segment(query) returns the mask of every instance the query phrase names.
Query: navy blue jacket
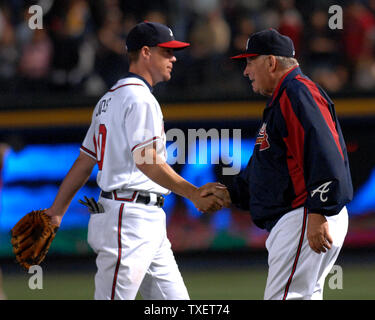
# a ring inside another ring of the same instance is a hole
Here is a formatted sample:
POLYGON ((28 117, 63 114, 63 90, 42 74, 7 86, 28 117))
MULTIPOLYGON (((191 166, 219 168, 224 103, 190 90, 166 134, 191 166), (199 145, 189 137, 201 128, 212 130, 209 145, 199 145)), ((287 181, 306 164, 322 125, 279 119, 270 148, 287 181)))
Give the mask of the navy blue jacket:
POLYGON ((264 110, 262 122, 256 138, 253 154, 246 168, 234 177, 233 184, 228 187, 233 204, 245 210, 249 210, 253 221, 257 226, 269 231, 284 214, 298 207, 305 207, 308 212, 319 213, 329 216, 338 214, 345 205, 352 199, 353 190, 346 147, 340 126, 335 111, 333 102, 323 90, 302 73, 299 67, 295 67, 286 74, 280 81, 264 110))

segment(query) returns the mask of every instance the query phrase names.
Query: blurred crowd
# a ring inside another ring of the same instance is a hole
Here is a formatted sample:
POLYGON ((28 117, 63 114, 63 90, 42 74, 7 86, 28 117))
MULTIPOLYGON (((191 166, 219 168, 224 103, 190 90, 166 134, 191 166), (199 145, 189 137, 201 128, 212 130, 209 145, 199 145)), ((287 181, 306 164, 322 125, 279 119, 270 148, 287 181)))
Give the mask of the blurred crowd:
POLYGON ((128 31, 138 22, 145 20, 164 23, 171 27, 177 39, 190 42, 192 46, 176 53, 178 61, 175 66, 172 80, 158 89, 158 94, 163 97, 173 94, 182 98, 222 97, 233 98, 250 88, 242 76, 243 63, 231 61, 228 57, 244 50, 248 35, 259 30, 272 27, 292 38, 296 49, 296 56, 304 72, 331 93, 359 91, 374 91, 375 84, 375 0, 316 0, 312 1, 284 0, 136 0, 43 0, 37 1, 15 0, 0 0, 0 93, 49 92, 78 93, 91 96, 100 95, 127 72, 128 66, 125 54, 125 41, 128 31), (328 23, 331 16, 327 9, 332 5, 340 5, 343 9, 343 29, 330 29, 328 23), (34 30, 29 27, 30 18, 29 7, 34 4, 40 5, 43 10, 43 28, 34 30))

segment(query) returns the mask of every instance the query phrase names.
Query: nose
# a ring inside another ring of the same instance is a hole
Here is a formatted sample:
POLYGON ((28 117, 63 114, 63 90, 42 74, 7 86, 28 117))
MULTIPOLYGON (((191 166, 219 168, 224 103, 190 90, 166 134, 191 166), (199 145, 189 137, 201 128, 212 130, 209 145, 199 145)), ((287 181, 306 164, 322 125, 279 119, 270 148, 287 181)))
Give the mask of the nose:
POLYGON ((249 71, 247 66, 246 66, 243 72, 243 75, 246 77, 250 76, 249 75, 249 71))
POLYGON ((177 58, 173 55, 171 59, 171 60, 173 63, 177 61, 177 58))

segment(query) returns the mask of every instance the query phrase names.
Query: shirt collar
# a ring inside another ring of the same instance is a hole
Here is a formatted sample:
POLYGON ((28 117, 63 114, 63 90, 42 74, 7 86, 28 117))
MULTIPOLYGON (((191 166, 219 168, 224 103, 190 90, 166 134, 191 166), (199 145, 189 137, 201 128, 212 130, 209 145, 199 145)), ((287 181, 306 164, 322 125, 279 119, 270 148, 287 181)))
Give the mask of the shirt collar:
POLYGON ((267 103, 267 107, 271 106, 275 100, 276 98, 285 86, 287 82, 288 82, 292 79, 297 75, 302 73, 300 68, 299 65, 297 65, 283 75, 275 89, 272 95, 269 99, 267 103))
POLYGON ((126 78, 132 77, 135 78, 142 80, 147 86, 151 92, 153 91, 153 87, 141 76, 137 74, 130 72, 129 71, 125 77, 126 78))

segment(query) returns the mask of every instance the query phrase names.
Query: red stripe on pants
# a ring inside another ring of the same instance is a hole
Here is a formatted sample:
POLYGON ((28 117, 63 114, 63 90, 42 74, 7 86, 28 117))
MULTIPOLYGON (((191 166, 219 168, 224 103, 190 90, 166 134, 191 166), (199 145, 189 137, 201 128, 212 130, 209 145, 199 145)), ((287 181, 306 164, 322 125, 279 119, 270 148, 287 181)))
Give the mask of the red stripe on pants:
POLYGON ((121 240, 121 232, 122 220, 122 216, 123 212, 124 204, 121 204, 119 212, 118 225, 118 257, 117 261, 114 275, 113 280, 112 289, 111 300, 114 300, 115 294, 116 285, 117 281, 118 272, 121 260, 122 249, 121 240))
POLYGON ((299 242, 295 259, 293 265, 292 271, 288 279, 284 293, 283 300, 286 300, 291 282, 292 282, 293 276, 295 272, 299 258, 303 242, 306 227, 307 215, 307 210, 308 209, 304 208, 304 212, 303 221, 300 239, 299 242))

